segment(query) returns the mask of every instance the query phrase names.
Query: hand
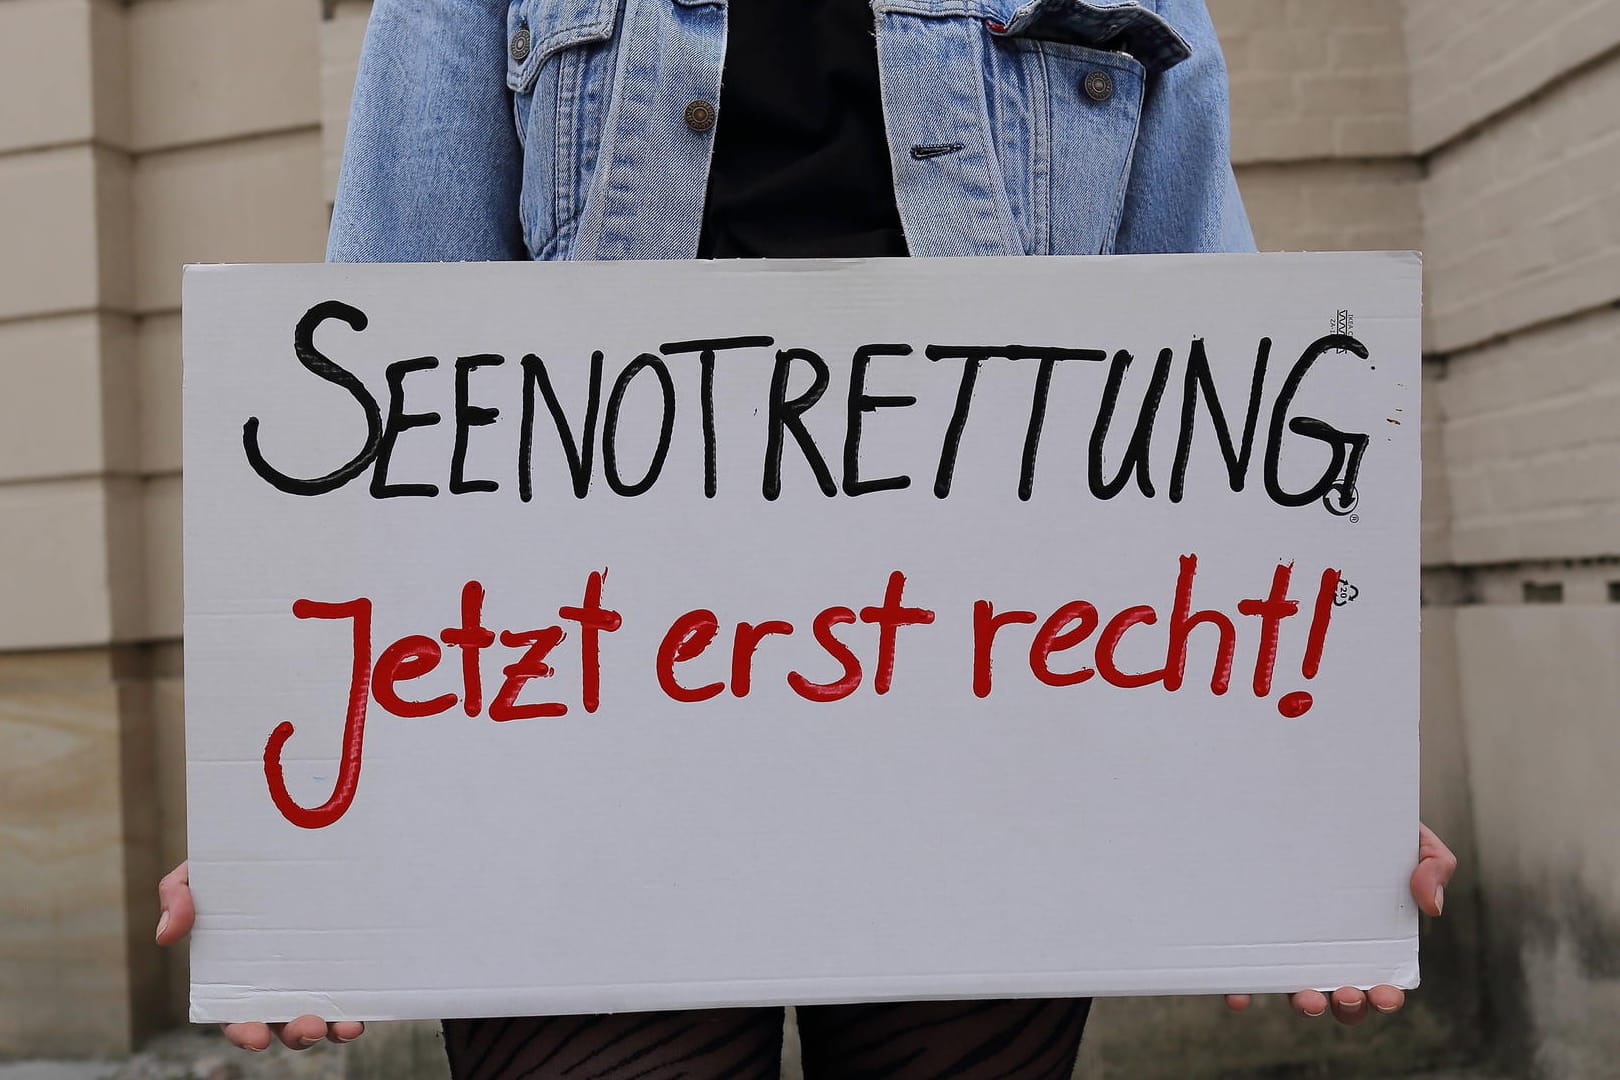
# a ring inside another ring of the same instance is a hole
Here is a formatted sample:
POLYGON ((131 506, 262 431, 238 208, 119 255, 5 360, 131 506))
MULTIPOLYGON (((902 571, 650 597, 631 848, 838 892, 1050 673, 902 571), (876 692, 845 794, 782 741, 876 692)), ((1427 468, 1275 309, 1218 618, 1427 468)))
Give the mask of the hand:
MULTIPOLYGON (((305 1015, 284 1024, 240 1023, 222 1025, 225 1038, 238 1047, 253 1051, 268 1049, 273 1035, 291 1050, 304 1050, 324 1039, 337 1043, 349 1042, 363 1034, 364 1024, 355 1021, 328 1023, 313 1015, 305 1015)), ((183 862, 160 881, 158 889, 162 914, 155 932, 158 945, 170 945, 183 939, 193 927, 195 912, 189 881, 189 862, 183 862)))
MULTIPOLYGON (((1295 1011, 1306 1017, 1319 1017, 1331 1008, 1336 1019, 1347 1026, 1354 1026, 1366 1019, 1370 1008, 1388 1015, 1399 1010, 1405 1003, 1405 992, 1393 986, 1381 985, 1365 992, 1353 987, 1342 987, 1329 996, 1312 989, 1289 996, 1295 1011)), ((1457 858, 1429 828, 1419 823, 1418 864, 1410 877, 1410 890, 1420 910, 1431 916, 1440 917, 1443 907, 1445 886, 1457 868, 1457 858)), ((1226 996, 1227 1007, 1239 1012, 1249 1008, 1252 995, 1238 994, 1226 996)))

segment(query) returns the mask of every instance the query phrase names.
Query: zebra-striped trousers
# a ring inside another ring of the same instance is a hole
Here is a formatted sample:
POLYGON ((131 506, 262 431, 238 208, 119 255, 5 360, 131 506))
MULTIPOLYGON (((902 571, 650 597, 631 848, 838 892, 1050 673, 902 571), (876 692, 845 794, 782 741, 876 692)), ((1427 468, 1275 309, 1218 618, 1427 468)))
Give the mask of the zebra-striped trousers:
MULTIPOLYGON (((565 1017, 452 1020, 443 1023, 453 1080, 773 1080, 778 1076, 783 1038, 782 1009, 751 1008, 565 1017)), ((1072 1073, 1090 1004, 1088 999, 903 1003, 798 1007, 798 1023, 805 1080, 1062 1080, 1072 1073)))

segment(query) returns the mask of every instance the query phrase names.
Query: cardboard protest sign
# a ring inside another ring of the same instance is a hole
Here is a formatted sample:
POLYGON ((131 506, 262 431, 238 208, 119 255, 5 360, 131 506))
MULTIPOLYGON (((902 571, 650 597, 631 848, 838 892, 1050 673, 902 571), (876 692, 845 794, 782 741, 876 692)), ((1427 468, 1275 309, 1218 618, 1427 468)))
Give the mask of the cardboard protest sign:
POLYGON ((185 279, 186 670, 194 1021, 439 1017, 855 1000, 1244 991, 1416 983, 1416 911, 1407 893, 1417 814, 1419 259, 1410 254, 633 264, 201 267, 185 279))

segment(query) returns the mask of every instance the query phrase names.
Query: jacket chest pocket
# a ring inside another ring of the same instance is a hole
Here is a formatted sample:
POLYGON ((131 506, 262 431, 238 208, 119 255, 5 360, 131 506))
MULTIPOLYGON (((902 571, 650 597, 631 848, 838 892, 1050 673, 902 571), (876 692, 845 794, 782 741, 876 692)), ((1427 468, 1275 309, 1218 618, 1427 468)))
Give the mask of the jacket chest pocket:
POLYGON ((1107 253, 1113 250, 1127 193, 1149 74, 1173 67, 1192 55, 1187 41, 1159 13, 1160 0, 1026 0, 1007 15, 1004 22, 987 21, 990 112, 1001 139, 1016 223, 1024 230, 1031 253, 1078 254, 1107 253), (1011 131, 1017 144, 1006 145, 1011 131))
POLYGON ((595 172, 616 68, 616 25, 622 0, 515 0, 509 5, 507 28, 507 85, 512 94, 513 118, 524 153, 519 214, 531 256, 537 259, 555 258, 566 251, 581 213, 584 195, 595 172))
POLYGON ((1043 38, 1000 34, 992 31, 989 103, 995 129, 1004 143, 1001 150, 1014 217, 1031 254, 1091 254, 1112 252, 1126 195, 1148 76, 1143 65, 1128 54, 1043 38))

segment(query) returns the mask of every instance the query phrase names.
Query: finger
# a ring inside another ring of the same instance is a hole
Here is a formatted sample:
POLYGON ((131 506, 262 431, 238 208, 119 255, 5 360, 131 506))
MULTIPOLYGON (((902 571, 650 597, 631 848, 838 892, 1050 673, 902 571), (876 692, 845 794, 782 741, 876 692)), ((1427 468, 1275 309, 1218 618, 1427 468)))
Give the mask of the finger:
POLYGON ((360 1022, 347 1021, 345 1022, 336 1022, 330 1025, 327 1032, 328 1040, 338 1043, 346 1043, 358 1038, 364 1033, 364 1024, 360 1022))
POLYGON ((1344 987, 1334 992, 1331 999, 1331 1005, 1335 1018, 1341 1023, 1347 1026, 1354 1026, 1363 1022, 1368 1014, 1365 995, 1361 990, 1351 987, 1344 987))
POLYGON ((304 1050, 323 1040, 327 1032, 327 1026, 323 1020, 313 1015, 303 1015, 283 1025, 278 1035, 283 1045, 293 1050, 304 1050))
POLYGON ((1231 995, 1226 995, 1225 1001, 1228 1008, 1235 1012, 1242 1012, 1248 1009, 1252 1002, 1252 996, 1247 994, 1235 994, 1231 995))
POLYGON ((184 938, 191 930, 195 915, 191 892, 189 886, 189 861, 184 861, 160 880, 158 888, 161 912, 155 936, 158 945, 169 945, 184 938))
POLYGON ((1423 912, 1432 916, 1440 916, 1444 905, 1444 888, 1458 868, 1456 856, 1433 831, 1420 823, 1419 830, 1419 860, 1410 880, 1410 887, 1414 899, 1423 912))
POLYGON ((1317 991, 1311 990, 1301 992, 1291 995, 1291 1002, 1296 1011, 1305 1016, 1313 1018, 1322 1016, 1328 1010, 1328 1002, 1326 996, 1317 991))
POLYGON ((1376 1011, 1383 1014, 1390 1014, 1396 1012, 1403 1007, 1405 999, 1405 993, 1394 986, 1386 985, 1380 985, 1367 992, 1367 1000, 1376 1011))
POLYGON ((271 1041, 271 1033, 269 1027, 262 1023, 238 1023, 223 1025, 223 1032, 228 1041, 239 1048, 257 1052, 268 1048, 271 1041))

